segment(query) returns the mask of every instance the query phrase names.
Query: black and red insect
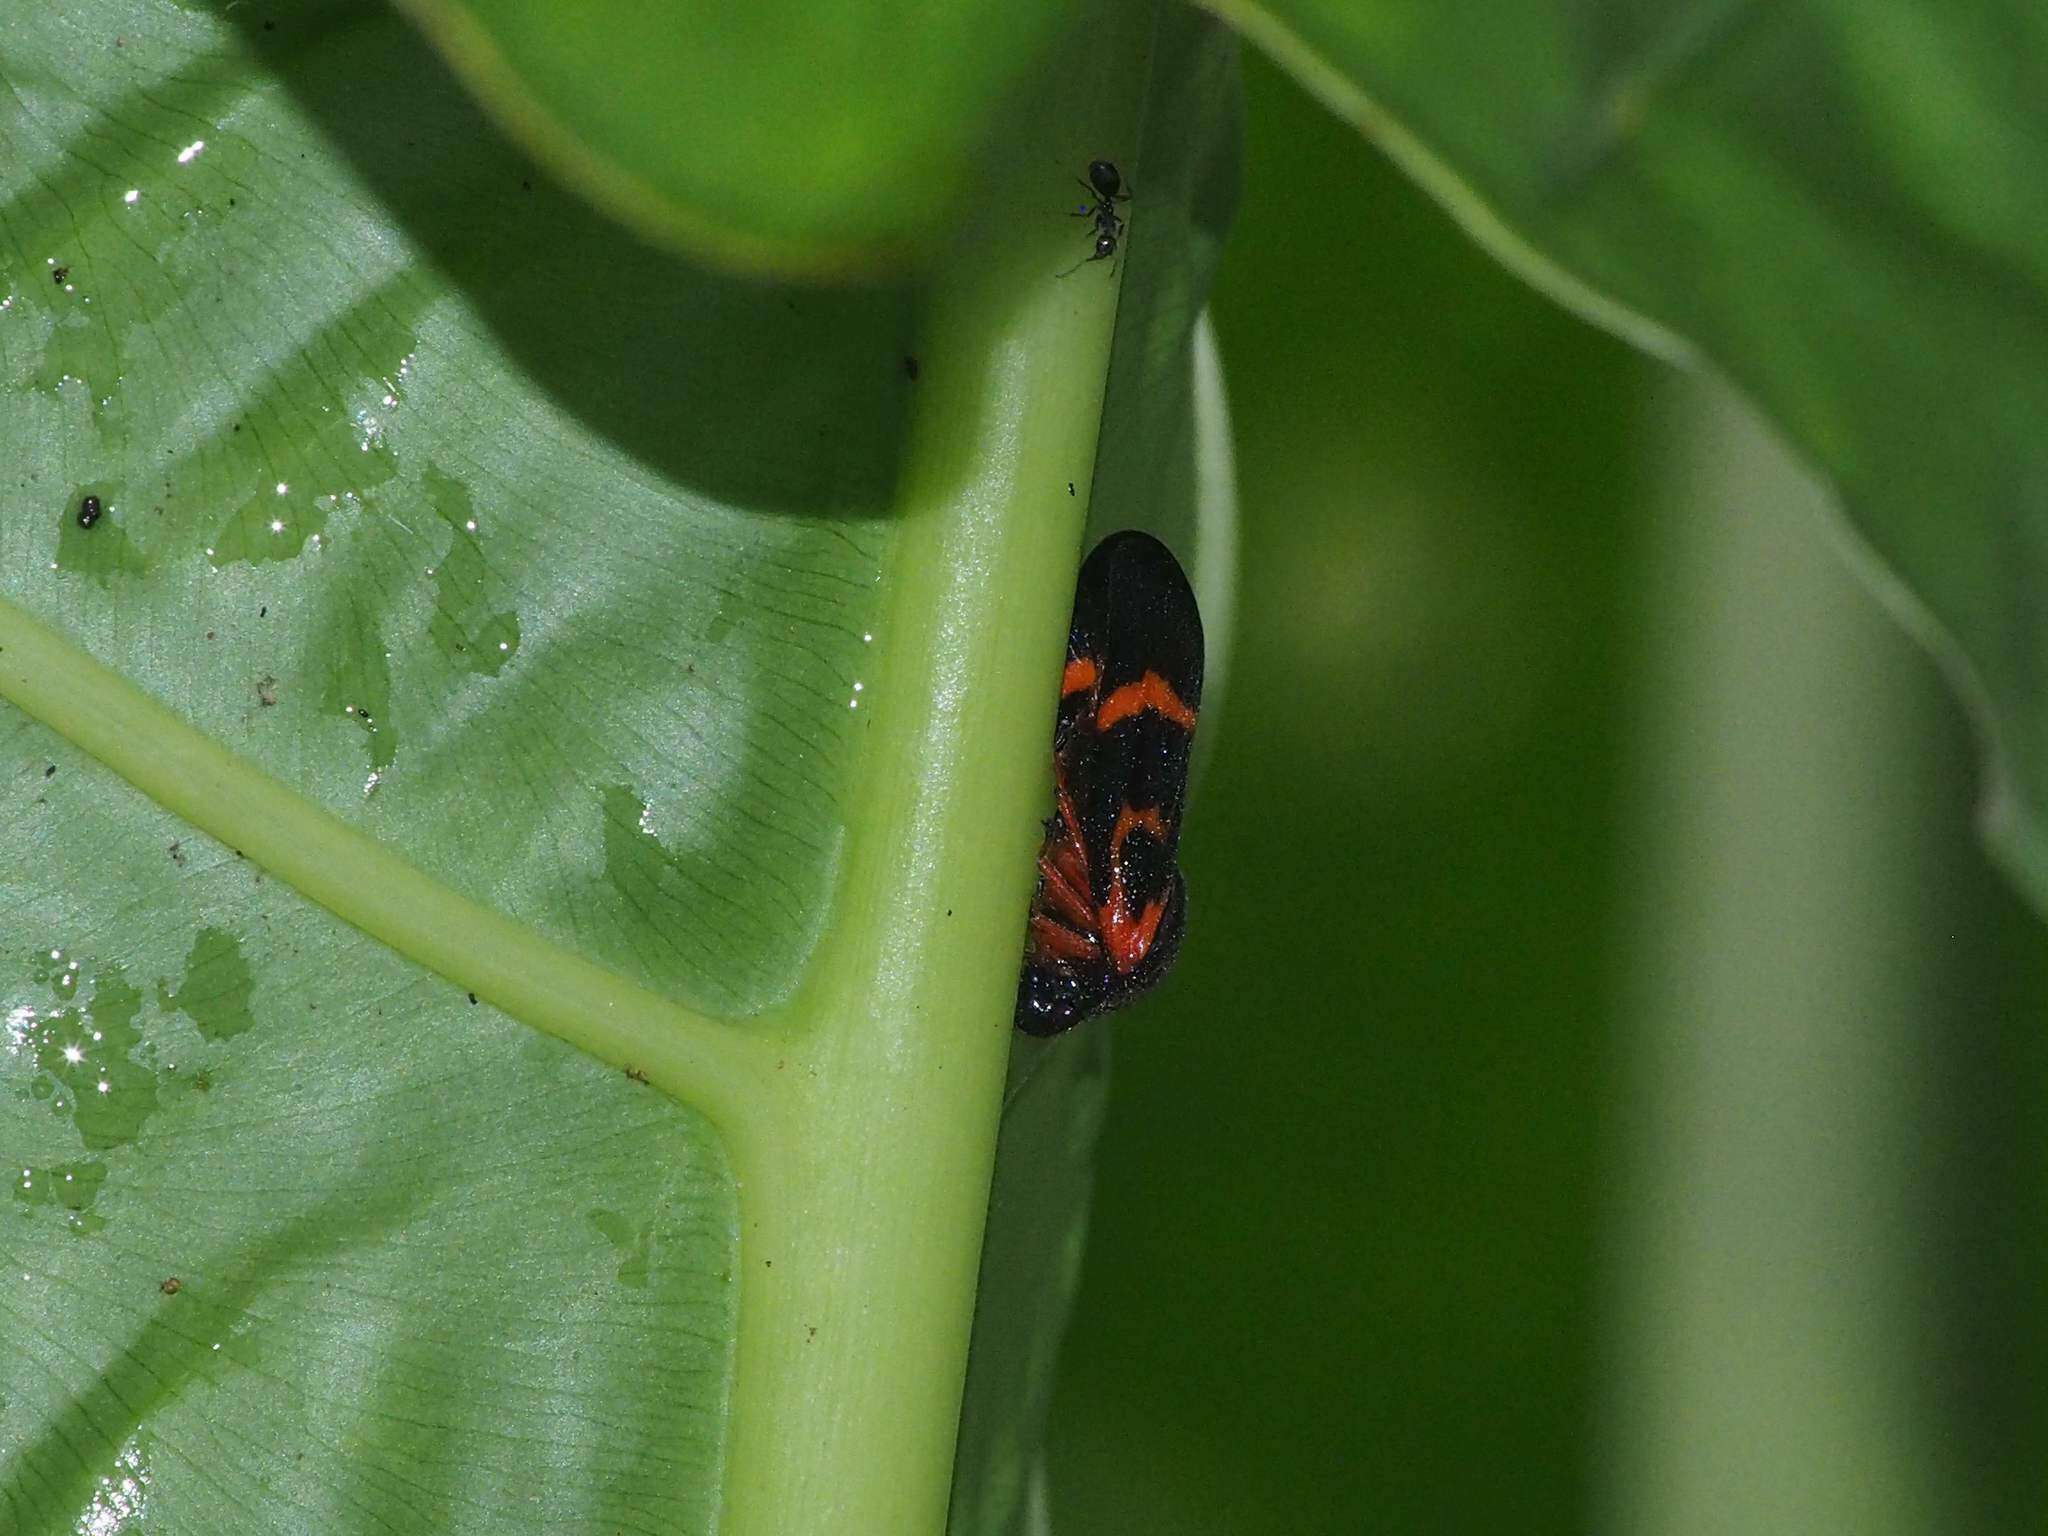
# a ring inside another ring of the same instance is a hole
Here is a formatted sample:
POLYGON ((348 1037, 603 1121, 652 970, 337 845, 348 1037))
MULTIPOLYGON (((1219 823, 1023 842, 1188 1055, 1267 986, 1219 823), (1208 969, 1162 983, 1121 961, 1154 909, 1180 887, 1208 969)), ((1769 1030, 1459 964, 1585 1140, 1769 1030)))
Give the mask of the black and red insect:
POLYGON ((1192 589, 1170 550, 1149 535, 1133 529, 1106 537, 1086 558, 1078 579, 1054 740, 1054 814, 1046 821, 1015 1014, 1019 1030, 1049 1036, 1131 1000, 1162 979, 1178 951, 1185 925, 1186 893, 1176 853, 1203 675, 1203 632, 1192 589))

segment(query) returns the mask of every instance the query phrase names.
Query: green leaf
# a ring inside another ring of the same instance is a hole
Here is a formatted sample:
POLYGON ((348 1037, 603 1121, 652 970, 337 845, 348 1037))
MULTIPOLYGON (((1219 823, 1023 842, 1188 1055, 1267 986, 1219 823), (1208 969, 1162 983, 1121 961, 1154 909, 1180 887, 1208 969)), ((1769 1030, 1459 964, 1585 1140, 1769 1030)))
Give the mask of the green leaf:
POLYGON ((1010 1536, 1024 1530, 1062 1334, 1080 1271, 1096 1139, 1107 1097, 1109 1048, 1106 1030, 1081 1030, 1048 1042, 1021 1041, 1013 1058, 991 1200, 948 1530, 958 1536, 1010 1536))
POLYGON ((1725 374, 1826 475, 1868 553, 1876 585, 1946 661, 1978 712, 1994 758, 1986 836, 2039 906, 2048 907, 2048 644, 2040 600, 2048 572, 2048 141, 2037 131, 2048 50, 2048 12, 2003 0, 1868 7, 1811 1, 1770 7, 1718 0, 1686 5, 1537 4, 1220 0, 1218 7, 1384 148, 1496 254, 1563 301, 1649 347, 1725 374))
MULTIPOLYGON (((645 3, 611 0, 567 6, 532 0, 402 0, 405 7, 507 129, 538 158, 648 236, 741 268, 788 274, 878 273, 923 263, 950 244, 943 226, 971 196, 989 154, 1016 135, 1040 69, 1075 8, 984 0, 942 6, 850 0, 800 4, 645 3)), ((1106 53, 1070 60, 1110 91, 1106 53)))
MULTIPOLYGON (((1108 13, 1064 35, 946 273, 929 288, 809 293, 734 282, 651 249, 532 172, 402 22, 358 7, 202 12, 138 0, 83 23, 53 6, 10 23, 0 79, 0 539, 0 857, 0 1165, 18 1170, 0 1261, 9 1277, 0 1376, 0 1526, 206 1530, 936 1530, 945 1510, 1060 654, 1118 311, 1115 272, 1055 276, 1088 248, 1069 212, 1073 169, 1106 152, 1143 175, 1142 82, 1182 107, 1131 235, 1185 298, 1179 332, 1138 297, 1122 319, 1184 358, 1208 259, 1183 248, 1189 163, 1227 167, 1228 44, 1207 24, 1108 13)), ((1059 1124, 1085 1124, 1091 1089, 1052 1084, 1036 1099, 1059 1124)), ((1122 450, 1166 459, 1195 432, 1170 418, 1122 450)), ((995 1396, 976 1422, 1029 1426, 1030 1405, 995 1396)), ((1015 1335, 1043 1355, 1056 1304, 1015 1335)))

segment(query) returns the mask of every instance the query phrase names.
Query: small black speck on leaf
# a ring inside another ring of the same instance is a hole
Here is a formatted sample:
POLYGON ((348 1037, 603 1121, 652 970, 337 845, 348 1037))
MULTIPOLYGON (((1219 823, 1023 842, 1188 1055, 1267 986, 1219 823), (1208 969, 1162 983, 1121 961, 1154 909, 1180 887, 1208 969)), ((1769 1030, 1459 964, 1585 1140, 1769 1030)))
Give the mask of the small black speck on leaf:
POLYGON ((68 266, 57 266, 52 269, 53 284, 62 287, 68 280, 70 270, 68 266))
POLYGON ((921 367, 919 360, 913 355, 906 354, 902 360, 903 371, 907 379, 914 384, 920 379, 921 367))
POLYGON ((90 529, 101 519, 103 509, 101 500, 97 495, 89 494, 82 498, 77 515, 78 526, 82 529, 90 529))
POLYGON ((468 1002, 472 1005, 477 1005, 479 1000, 477 996, 473 991, 466 994, 468 1002))
POLYGON ((53 764, 47 766, 45 770, 44 777, 47 779, 54 776, 57 771, 57 767, 53 764))
POLYGON ((180 1277, 173 1275, 163 1280, 160 1285, 161 1292, 167 1296, 173 1296, 179 1293, 183 1287, 183 1282, 180 1277))
POLYGON ((1071 498, 1077 495, 1075 482, 1068 482, 1067 488, 1071 498))

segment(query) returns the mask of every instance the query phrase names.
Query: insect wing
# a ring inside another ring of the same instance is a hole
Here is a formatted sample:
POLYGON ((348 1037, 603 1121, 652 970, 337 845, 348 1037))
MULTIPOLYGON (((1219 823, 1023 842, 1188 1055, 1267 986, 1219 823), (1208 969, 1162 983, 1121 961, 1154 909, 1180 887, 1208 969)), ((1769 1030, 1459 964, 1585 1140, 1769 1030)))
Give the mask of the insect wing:
MULTIPOLYGON (((1152 833, 1170 865, 1177 843, 1203 674, 1203 633, 1192 589, 1170 550, 1148 534, 1133 530, 1109 536, 1090 554, 1079 576, 1069 648, 1069 680, 1074 674, 1076 657, 1091 659, 1097 671, 1087 723, 1092 739, 1084 749, 1070 744, 1062 759, 1089 848, 1110 849, 1119 821, 1134 815, 1158 823, 1152 833)), ((1091 860, 1099 900, 1108 896, 1106 860, 1091 860)), ((1067 700, 1063 699, 1062 724, 1068 719, 1067 700)))
POLYGON ((1055 813, 1047 823, 1015 1015, 1018 1028, 1035 1035, 1052 1035, 1131 999, 1157 982, 1171 965, 1185 927, 1185 887, 1175 856, 1202 678, 1203 640, 1192 590, 1170 552, 1151 536, 1130 530, 1102 541, 1084 563, 1078 581, 1054 742, 1055 813))

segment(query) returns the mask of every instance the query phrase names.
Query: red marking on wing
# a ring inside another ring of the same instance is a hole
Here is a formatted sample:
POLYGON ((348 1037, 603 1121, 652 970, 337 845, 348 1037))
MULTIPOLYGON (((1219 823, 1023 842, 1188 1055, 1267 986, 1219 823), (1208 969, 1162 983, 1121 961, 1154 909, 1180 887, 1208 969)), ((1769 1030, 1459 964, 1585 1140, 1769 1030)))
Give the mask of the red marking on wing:
POLYGON ((1062 698, 1093 689, 1099 682, 1100 674, 1098 665, 1091 656, 1075 656, 1067 661, 1063 674, 1061 694, 1062 698))
POLYGON ((1123 845, 1130 831, 1136 828, 1142 828, 1150 832, 1163 843, 1168 838, 1159 808, 1153 807, 1137 812, 1127 804, 1120 808, 1118 818, 1112 830, 1110 849, 1110 858, 1113 865, 1120 861, 1123 845))
POLYGON ((1034 956, 1038 961, 1093 961, 1099 956, 1099 945, 1092 935, 1069 928, 1048 915, 1033 913, 1029 924, 1034 956))
POLYGON ((1086 886, 1086 842, 1072 794, 1067 785, 1064 764, 1055 759, 1055 769, 1057 818, 1061 825, 1060 837, 1063 842, 1071 844, 1084 872, 1082 884, 1086 886))
POLYGON ((1196 713, 1181 700, 1171 684, 1156 672, 1146 671, 1139 681, 1116 688, 1099 701, 1095 717, 1095 727, 1098 732, 1106 731, 1124 719, 1152 710, 1190 732, 1196 724, 1196 713))
POLYGON ((1100 945, 1091 890, 1087 850, 1077 810, 1056 759, 1057 816, 1039 852, 1039 880, 1028 925, 1033 953, 1039 961, 1058 963, 1099 960, 1100 945))
POLYGON ((1128 898, 1119 875, 1113 882, 1110 900, 1102 907, 1100 917, 1103 944, 1118 974, 1129 975, 1140 965, 1156 940, 1165 910, 1165 898, 1159 898, 1147 903, 1135 917, 1130 913, 1128 898))
POLYGON ((1117 972, 1128 975, 1140 965, 1156 940, 1165 909, 1164 896, 1147 902, 1134 916, 1123 873, 1122 850, 1129 833, 1136 829, 1144 829, 1164 842, 1166 837, 1164 821, 1157 807, 1138 811, 1127 804, 1121 807, 1112 831, 1109 854, 1111 878, 1109 897, 1096 916, 1097 930, 1117 972))
POLYGON ((1094 913, 1090 903, 1086 865, 1082 851, 1075 845, 1063 840, 1041 852, 1039 900, 1035 905, 1070 926, 1085 931, 1094 929, 1094 913))

